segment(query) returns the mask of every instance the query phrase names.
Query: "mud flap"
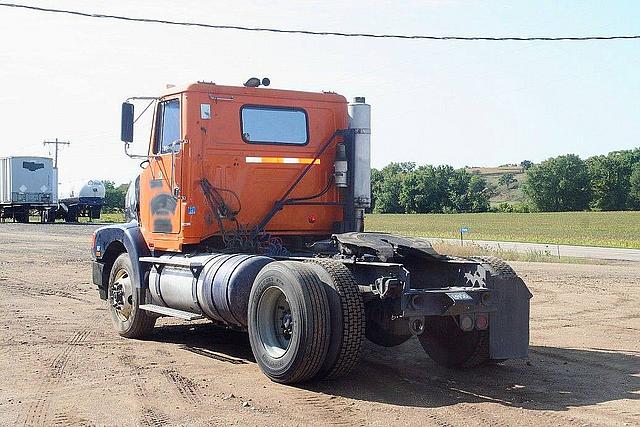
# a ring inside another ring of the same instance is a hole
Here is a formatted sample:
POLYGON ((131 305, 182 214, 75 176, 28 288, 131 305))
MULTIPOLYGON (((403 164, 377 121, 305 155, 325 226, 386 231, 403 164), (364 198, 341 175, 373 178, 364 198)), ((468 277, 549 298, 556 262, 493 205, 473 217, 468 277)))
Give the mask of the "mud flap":
POLYGON ((518 276, 510 276, 496 275, 489 279, 486 287, 497 290, 494 294, 497 311, 490 313, 490 346, 489 351, 491 359, 500 359, 523 358, 528 355, 529 335, 529 321, 531 293, 523 281, 518 276))

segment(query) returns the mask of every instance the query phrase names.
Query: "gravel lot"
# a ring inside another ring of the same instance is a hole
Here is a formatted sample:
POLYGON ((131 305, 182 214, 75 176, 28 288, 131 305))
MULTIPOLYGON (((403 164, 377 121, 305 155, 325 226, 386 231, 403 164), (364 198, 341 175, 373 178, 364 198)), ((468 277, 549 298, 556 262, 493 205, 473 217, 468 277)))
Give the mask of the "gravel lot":
POLYGON ((610 265, 512 264, 533 291, 530 358, 507 362, 503 365, 461 372, 443 369, 429 360, 415 339, 391 350, 367 343, 361 361, 349 378, 340 381, 312 383, 293 387, 272 383, 258 370, 245 335, 217 329, 204 322, 188 323, 161 318, 150 341, 123 340, 113 332, 107 310, 90 281, 90 236, 95 225, 58 225, 0 224, 0 365, 0 425, 265 425, 427 425, 450 426, 485 425, 640 425, 640 265, 632 263, 610 265))

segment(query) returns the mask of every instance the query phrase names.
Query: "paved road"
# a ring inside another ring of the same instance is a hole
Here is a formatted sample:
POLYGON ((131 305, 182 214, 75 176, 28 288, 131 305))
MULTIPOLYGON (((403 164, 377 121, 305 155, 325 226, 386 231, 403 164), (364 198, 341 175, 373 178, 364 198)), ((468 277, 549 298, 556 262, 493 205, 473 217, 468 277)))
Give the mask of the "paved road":
MULTIPOLYGON (((487 241, 481 240, 465 240, 465 243, 470 242, 487 248, 509 250, 525 253, 530 251, 548 253, 555 256, 559 256, 599 259, 614 260, 633 261, 640 262, 640 250, 634 249, 628 249, 597 247, 581 246, 546 244, 515 242, 487 241)), ((442 241, 459 243, 460 241, 456 239, 429 238, 430 241, 435 242, 442 241)))

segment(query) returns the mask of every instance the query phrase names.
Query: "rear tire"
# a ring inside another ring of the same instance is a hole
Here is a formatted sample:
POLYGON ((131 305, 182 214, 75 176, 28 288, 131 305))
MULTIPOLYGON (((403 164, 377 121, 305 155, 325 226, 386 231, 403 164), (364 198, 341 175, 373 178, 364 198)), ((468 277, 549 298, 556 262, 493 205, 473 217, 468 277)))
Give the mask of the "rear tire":
POLYGON ((366 308, 366 338, 370 341, 377 345, 385 347, 394 347, 402 344, 410 339, 412 335, 409 331, 407 319, 403 318, 398 318, 393 321, 393 314, 391 306, 383 300, 377 299, 367 303, 366 308))
POLYGON ((444 317, 430 317, 426 319, 424 332, 418 336, 420 342, 426 353, 438 364, 452 368, 470 368, 485 363, 489 360, 489 337, 487 329, 482 331, 477 330, 466 332, 461 330, 451 316, 444 317))
POLYGON ((471 259, 481 262, 490 266, 493 271, 492 274, 497 275, 504 277, 517 277, 517 273, 512 269, 512 267, 503 260, 499 258, 491 256, 480 256, 476 257, 472 257, 471 259))
MULTIPOLYGON (((427 319, 425 330, 419 337, 421 344, 427 353, 433 360, 442 365, 455 368, 468 368, 483 364, 499 364, 509 359, 490 359, 490 344, 491 322, 488 330, 476 330, 465 332, 460 329, 452 317, 432 317, 427 319)), ((517 277, 517 273, 505 262, 499 258, 489 256, 471 257, 472 260, 488 265, 490 274, 508 279, 517 277)))
POLYGON ((130 258, 128 253, 123 253, 115 260, 110 273, 108 288, 108 296, 107 300, 112 319, 112 322, 119 335, 128 338, 144 338, 150 334, 155 324, 156 318, 151 316, 145 311, 140 309, 142 292, 141 289, 136 289, 133 279, 133 270, 130 258))
POLYGON ((349 269, 341 262, 329 259, 317 258, 307 261, 326 285, 326 291, 330 307, 331 321, 331 332, 327 356, 316 378, 323 379, 335 379, 348 375, 359 359, 365 328, 365 319, 364 306, 358 286, 349 269))
POLYGON ((288 261, 278 261, 267 264, 256 277, 249 298, 248 325, 249 338, 253 354, 262 371, 273 381, 288 384, 299 383, 313 378, 320 370, 327 354, 331 329, 329 305, 323 283, 311 267, 300 262, 288 261))
POLYGON ((50 223, 54 223, 56 219, 56 213, 57 213, 55 208, 51 208, 47 210, 46 211, 46 222, 50 223))
POLYGON ((21 211, 15 214, 14 215, 14 220, 19 223, 29 223, 29 211, 23 212, 25 211, 21 211))
POLYGON ((67 213, 66 212, 65 218, 65 222, 69 222, 73 223, 78 222, 77 212, 75 212, 71 207, 67 213))

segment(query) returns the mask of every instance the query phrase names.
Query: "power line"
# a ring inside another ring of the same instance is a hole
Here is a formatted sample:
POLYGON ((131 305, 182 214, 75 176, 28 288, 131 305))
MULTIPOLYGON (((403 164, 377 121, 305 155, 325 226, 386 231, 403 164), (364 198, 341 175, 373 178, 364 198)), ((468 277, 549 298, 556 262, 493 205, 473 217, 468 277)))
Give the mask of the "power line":
POLYGON ((321 31, 252 27, 229 25, 218 25, 195 22, 177 21, 148 18, 140 18, 117 15, 103 14, 61 9, 46 8, 29 5, 0 2, 0 6, 24 9, 41 12, 72 15, 84 17, 110 19, 134 22, 151 23, 181 26, 186 26, 216 29, 258 32, 263 32, 325 36, 354 37, 366 38, 387 39, 429 40, 448 41, 584 41, 607 40, 640 39, 640 35, 585 36, 548 37, 544 36, 522 37, 454 36, 412 35, 361 33, 354 33, 331 31, 321 31))

